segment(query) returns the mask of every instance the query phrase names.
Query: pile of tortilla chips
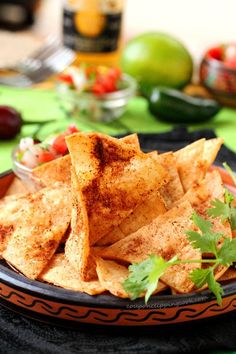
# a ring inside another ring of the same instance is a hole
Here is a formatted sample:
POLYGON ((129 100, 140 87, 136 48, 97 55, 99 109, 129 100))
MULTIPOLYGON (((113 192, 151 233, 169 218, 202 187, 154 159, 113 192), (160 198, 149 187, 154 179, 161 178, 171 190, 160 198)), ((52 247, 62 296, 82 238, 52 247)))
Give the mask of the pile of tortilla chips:
MULTIPOLYGON (((180 259, 201 259, 201 253, 192 247, 187 238, 186 230, 197 230, 191 219, 194 210, 207 219, 206 211, 210 206, 210 201, 216 198, 224 201, 224 189, 221 177, 217 170, 209 171, 222 144, 222 139, 199 140, 178 151, 159 154, 155 151, 147 153, 142 153, 136 133, 119 140, 99 133, 76 133, 66 138, 69 151, 69 155, 40 166, 33 171, 33 179, 37 188, 36 192, 6 197, 0 202, 0 255, 17 270, 32 279, 36 279, 69 289, 95 295, 107 291, 116 296, 124 298, 129 297, 121 284, 129 275, 128 266, 132 263, 143 261, 151 254, 157 254, 169 261, 175 254, 180 259)), ((198 262, 171 266, 161 278, 155 293, 168 289, 175 293, 188 293, 196 290, 189 276, 189 272, 201 266, 198 262)), ((219 267, 214 275, 218 279, 227 280, 235 277, 235 272, 224 267, 219 267)), ((233 237, 229 224, 214 218, 214 229, 222 232, 229 237, 233 237)))

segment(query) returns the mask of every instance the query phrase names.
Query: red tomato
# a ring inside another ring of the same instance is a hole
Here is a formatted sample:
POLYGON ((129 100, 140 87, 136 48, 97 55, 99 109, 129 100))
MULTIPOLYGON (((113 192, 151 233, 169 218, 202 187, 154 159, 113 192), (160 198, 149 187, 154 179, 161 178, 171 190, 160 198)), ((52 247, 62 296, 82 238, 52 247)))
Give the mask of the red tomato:
POLYGON ((117 67, 115 68, 110 68, 110 69, 107 75, 111 78, 115 80, 120 79, 121 75, 121 71, 119 67, 118 69, 117 67))
POLYGON ((65 133, 67 135, 68 135, 79 132, 79 131, 75 124, 71 124, 67 129, 65 133))
POLYGON ((92 92, 97 95, 102 94, 104 94, 106 91, 102 84, 98 82, 95 82, 95 83, 92 88, 92 92))
POLYGON ((60 80, 65 82, 69 85, 73 85, 74 84, 72 76, 67 74, 61 74, 59 77, 60 80))
POLYGON ((223 60, 224 51, 223 47, 214 47, 209 50, 208 49, 207 55, 208 57, 213 58, 217 60, 223 60))
POLYGON ((52 145, 53 148, 59 153, 63 155, 65 155, 68 151, 68 150, 65 139, 65 134, 61 134, 57 136, 54 141, 52 145))
POLYGON ((224 62, 225 66, 227 66, 229 68, 235 69, 236 67, 236 58, 228 58, 230 59, 225 59, 224 62))
POLYGON ((38 155, 38 161, 39 165, 41 163, 45 163, 51 161, 55 159, 55 153, 54 155, 51 151, 45 150, 43 149, 38 155))
POLYGON ((104 76, 100 78, 99 82, 102 86, 103 87, 105 92, 107 93, 112 92, 116 90, 115 82, 116 81, 112 79, 108 76, 104 76))
POLYGON ((85 72, 86 70, 86 75, 88 79, 89 77, 89 79, 95 76, 96 76, 97 73, 96 68, 95 66, 87 66, 85 72))

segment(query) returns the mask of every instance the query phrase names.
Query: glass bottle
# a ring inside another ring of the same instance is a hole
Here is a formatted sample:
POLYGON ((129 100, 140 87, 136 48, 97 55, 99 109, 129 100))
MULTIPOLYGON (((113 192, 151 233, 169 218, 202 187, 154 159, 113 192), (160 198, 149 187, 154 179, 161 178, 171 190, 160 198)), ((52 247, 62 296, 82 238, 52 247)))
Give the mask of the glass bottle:
POLYGON ((122 17, 124 4, 124 0, 66 0, 64 6, 63 17, 63 29, 64 45, 71 48, 77 52, 77 56, 75 64, 82 62, 99 65, 107 65, 114 66, 118 64, 120 51, 121 51, 121 35, 122 17))

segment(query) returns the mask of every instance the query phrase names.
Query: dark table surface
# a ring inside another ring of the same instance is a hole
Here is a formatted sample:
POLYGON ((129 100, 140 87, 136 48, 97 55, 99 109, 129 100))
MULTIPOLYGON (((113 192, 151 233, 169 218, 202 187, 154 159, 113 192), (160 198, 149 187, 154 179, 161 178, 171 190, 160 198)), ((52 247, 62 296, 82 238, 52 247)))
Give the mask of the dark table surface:
POLYGON ((82 326, 76 329, 68 329, 37 322, 14 313, 7 309, 0 307, 0 326, 1 330, 0 343, 0 353, 6 354, 11 353, 27 354, 36 353, 52 354, 97 353, 166 353, 168 354, 197 352, 200 353, 212 353, 216 352, 226 353, 231 352, 236 349, 236 314, 235 312, 212 319, 183 324, 168 325, 142 328, 100 327, 82 326))

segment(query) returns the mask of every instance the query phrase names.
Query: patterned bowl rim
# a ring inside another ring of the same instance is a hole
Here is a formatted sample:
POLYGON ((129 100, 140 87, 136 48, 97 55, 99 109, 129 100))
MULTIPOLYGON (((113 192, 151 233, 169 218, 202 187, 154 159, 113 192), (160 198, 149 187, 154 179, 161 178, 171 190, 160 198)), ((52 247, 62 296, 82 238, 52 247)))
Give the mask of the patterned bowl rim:
MULTIPOLYGON (((121 299, 109 294, 102 294, 94 296, 72 290, 65 289, 52 285, 40 282, 40 281, 28 279, 23 275, 17 273, 13 270, 9 269, 4 260, 2 260, 0 266, 0 282, 30 295, 39 297, 56 302, 70 303, 71 304, 78 305, 95 306, 105 308, 120 308, 120 309, 129 307, 132 308, 149 308, 153 307, 158 308, 169 308, 179 306, 210 302, 215 299, 214 295, 208 290, 188 294, 168 295, 156 295, 151 297, 147 305, 145 305, 143 298, 133 301, 126 299, 121 299)), ((236 280, 222 286, 223 287, 224 293, 223 298, 236 294, 236 280)))

